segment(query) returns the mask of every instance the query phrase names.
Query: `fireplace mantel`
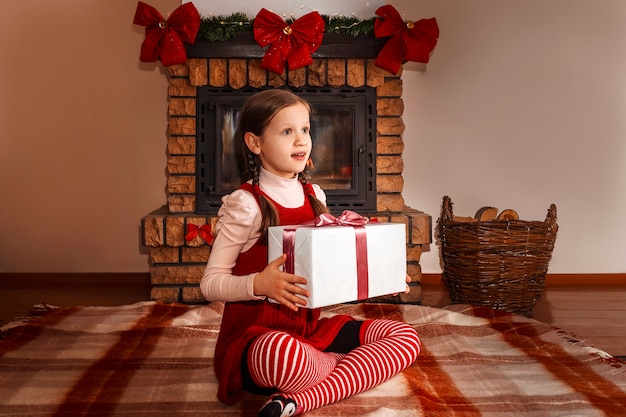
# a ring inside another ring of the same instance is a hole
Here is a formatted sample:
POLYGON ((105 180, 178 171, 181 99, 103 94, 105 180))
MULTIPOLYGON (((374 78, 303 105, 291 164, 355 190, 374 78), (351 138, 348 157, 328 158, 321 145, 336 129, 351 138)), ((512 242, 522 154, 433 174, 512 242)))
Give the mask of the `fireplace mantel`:
POLYGON ((142 218, 142 243, 149 248, 149 261, 152 286, 151 299, 169 302, 200 303, 204 301, 198 287, 211 249, 210 242, 205 241, 200 234, 189 239, 190 226, 214 225, 218 217, 196 212, 196 176, 197 92, 199 87, 206 86, 237 89, 244 88, 300 88, 308 86, 355 87, 369 86, 376 89, 376 136, 375 140, 376 192, 376 213, 367 216, 380 222, 399 222, 407 225, 407 271, 411 278, 412 292, 394 297, 386 297, 381 301, 421 303, 421 270, 419 262, 423 246, 431 243, 431 216, 406 206, 402 194, 404 183, 402 175, 403 167, 404 134, 401 69, 398 74, 392 74, 375 66, 376 56, 386 40, 364 35, 353 37, 345 35, 326 34, 323 43, 313 56, 313 64, 278 74, 263 70, 259 64, 265 51, 255 43, 251 32, 244 32, 229 40, 213 42, 201 40, 187 47, 188 59, 186 63, 167 67, 169 77, 167 135, 167 204, 142 218))
MULTIPOLYGON (((370 35, 364 35, 352 36, 340 34, 326 33, 320 47, 312 54, 312 58, 365 58, 369 59, 376 58, 380 50, 389 38, 376 38, 370 35)), ((211 41, 204 39, 196 39, 195 44, 186 44, 187 58, 262 58, 265 52, 254 40, 253 33, 250 31, 238 33, 235 37, 225 41, 211 41)))

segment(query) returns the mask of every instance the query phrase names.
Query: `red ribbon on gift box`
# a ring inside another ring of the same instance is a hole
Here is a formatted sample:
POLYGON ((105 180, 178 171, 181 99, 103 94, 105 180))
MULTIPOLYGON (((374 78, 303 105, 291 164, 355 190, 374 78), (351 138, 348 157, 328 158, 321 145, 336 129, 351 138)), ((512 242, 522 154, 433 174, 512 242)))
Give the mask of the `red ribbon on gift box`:
POLYGON ((364 226, 369 220, 350 210, 345 210, 338 218, 328 213, 321 214, 315 218, 313 222, 295 226, 283 228, 283 250, 287 257, 284 266, 285 272, 294 274, 295 254, 295 233, 298 227, 315 227, 344 226, 353 227, 355 231, 356 249, 357 279, 357 292, 359 300, 368 298, 369 293, 368 282, 369 284, 367 249, 367 234, 364 226))
POLYGON ((283 18, 274 13, 262 8, 254 19, 253 28, 254 40, 263 48, 270 45, 263 57, 260 65, 263 69, 282 74, 286 61, 290 70, 309 65, 313 62, 311 54, 317 50, 321 44, 324 36, 325 26, 324 20, 318 12, 311 12, 299 18, 291 24, 287 24, 283 18))
POLYGON ((141 62, 155 62, 160 58, 161 62, 166 66, 185 63, 187 59, 186 52, 183 42, 194 44, 201 21, 199 13, 192 2, 181 5, 166 19, 152 6, 139 1, 133 23, 146 27, 145 32, 146 37, 141 46, 140 57, 141 62))

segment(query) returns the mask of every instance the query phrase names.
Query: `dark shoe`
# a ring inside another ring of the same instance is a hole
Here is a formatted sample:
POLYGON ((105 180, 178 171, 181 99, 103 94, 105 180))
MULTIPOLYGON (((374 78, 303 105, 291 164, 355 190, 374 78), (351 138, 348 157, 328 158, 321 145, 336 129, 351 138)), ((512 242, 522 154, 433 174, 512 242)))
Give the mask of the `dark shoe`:
POLYGON ((271 398, 261 409, 258 414, 258 417, 287 417, 295 415, 296 409, 296 403, 292 400, 279 395, 276 395, 271 398))

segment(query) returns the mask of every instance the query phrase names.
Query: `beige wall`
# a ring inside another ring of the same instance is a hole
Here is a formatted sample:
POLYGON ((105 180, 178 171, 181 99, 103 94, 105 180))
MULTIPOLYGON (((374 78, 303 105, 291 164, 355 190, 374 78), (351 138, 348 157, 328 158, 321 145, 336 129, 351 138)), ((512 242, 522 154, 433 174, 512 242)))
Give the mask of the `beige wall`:
MULTIPOLYGON (((526 0, 406 1, 406 16, 437 16, 441 31, 440 42, 426 72, 405 71, 405 196, 408 203, 438 217, 443 194, 451 195, 456 215, 472 215, 484 204, 516 209, 525 220, 544 220, 550 202, 557 204, 559 229, 550 269, 554 273, 626 273, 626 217, 623 212, 626 205, 626 2, 619 0, 526 0)), ((431 244, 431 251, 422 257, 424 271, 439 271, 438 247, 431 244)))
MULTIPOLYGON (((139 242, 140 217, 165 203, 165 144, 167 79, 160 65, 139 63, 139 49, 144 36, 142 27, 132 25, 136 2, 125 0, 57 0, 53 1, 3 2, 0 8, 3 22, 0 26, 0 225, 0 272, 147 272, 147 256, 142 253, 139 242)), ((176 0, 150 0, 149 4, 164 12, 173 10, 180 2, 176 0)))
MULTIPOLYGON (((409 63, 405 68, 405 199, 409 205, 437 217, 443 194, 451 195, 457 214, 470 215, 483 204, 517 209, 525 219, 543 218, 550 203, 558 204, 560 231, 550 271, 555 273, 626 272, 626 219, 621 208, 626 207, 626 37, 626 2, 619 0, 588 1, 584 0, 519 0, 511 2, 496 0, 405 0, 392 3, 408 18, 437 17, 441 31, 440 43, 425 73, 409 63)), ((0 40, 0 272, 147 272, 147 258, 139 244, 140 217, 165 203, 165 146, 167 77, 160 65, 141 64, 138 59, 144 29, 131 24, 137 2, 126 0, 56 0, 52 2, 3 2, 0 40)), ((437 245, 423 256, 424 273, 438 271, 437 245)), ((176 9, 181 0, 149 0, 162 14, 176 9)), ((353 0, 336 1, 338 10, 319 10, 324 13, 350 10, 353 0)), ((209 5, 224 7, 221 0, 204 0, 209 5)), ((260 6, 272 9, 274 0, 268 0, 260 6)))

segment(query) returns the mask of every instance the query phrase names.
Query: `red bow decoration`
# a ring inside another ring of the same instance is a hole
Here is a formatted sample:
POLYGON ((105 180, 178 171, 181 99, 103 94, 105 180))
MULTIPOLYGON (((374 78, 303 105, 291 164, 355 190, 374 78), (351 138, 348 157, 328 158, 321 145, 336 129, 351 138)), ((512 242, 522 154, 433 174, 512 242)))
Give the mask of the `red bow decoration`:
POLYGON ((315 218, 314 223, 315 227, 320 227, 332 225, 347 226, 362 226, 368 223, 369 219, 362 216, 355 212, 348 210, 344 210, 340 216, 336 217, 329 213, 325 213, 321 214, 315 218))
POLYGON ((155 62, 160 58, 161 62, 166 66, 185 63, 187 59, 183 41, 193 45, 200 25, 200 16, 193 3, 189 2, 178 7, 166 21, 154 7, 139 1, 133 23, 146 27, 145 31, 146 37, 141 46, 140 61, 145 62, 155 62))
POLYGON ((198 226, 194 224, 187 224, 187 233, 185 237, 185 241, 189 242, 195 239, 198 234, 209 244, 212 242, 213 238, 210 224, 206 224, 201 226, 198 226))
POLYGON ((253 25, 254 40, 263 48, 270 45, 265 53, 260 65, 263 69, 282 74, 286 60, 290 70, 309 65, 313 62, 311 54, 317 50, 321 44, 324 35, 325 25, 324 21, 318 12, 311 12, 301 17, 289 25, 279 15, 262 8, 255 18, 253 25))
POLYGON ((392 5, 386 5, 377 9, 375 14, 382 18, 374 21, 374 33, 377 38, 386 37, 391 37, 382 48, 375 62, 376 66, 396 74, 404 61, 411 61, 428 63, 432 51, 436 46, 439 34, 439 29, 435 18, 423 19, 416 22, 410 21, 405 22, 397 10, 392 5))

